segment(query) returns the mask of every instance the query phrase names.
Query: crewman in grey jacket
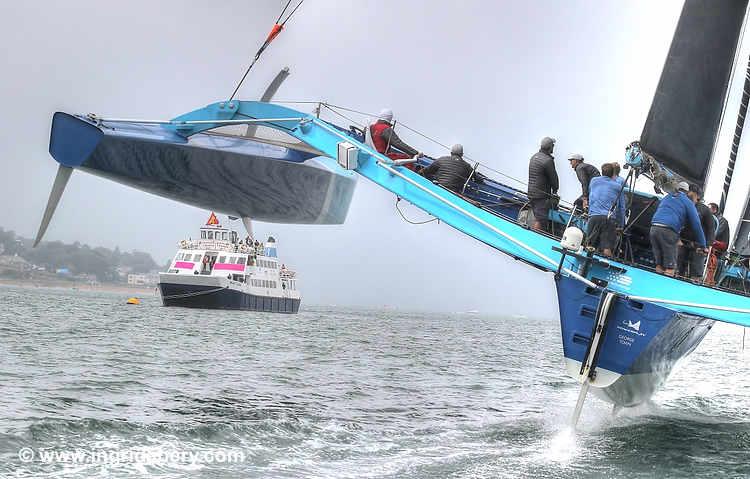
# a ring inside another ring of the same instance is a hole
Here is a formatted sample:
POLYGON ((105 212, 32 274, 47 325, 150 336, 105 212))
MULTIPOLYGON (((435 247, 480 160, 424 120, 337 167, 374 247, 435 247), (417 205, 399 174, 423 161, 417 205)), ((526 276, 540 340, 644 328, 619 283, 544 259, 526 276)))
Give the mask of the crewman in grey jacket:
POLYGON ((557 194, 559 187, 559 180, 552 155, 555 142, 554 138, 546 137, 541 140, 540 150, 531 157, 529 164, 528 187, 528 196, 534 219, 532 228, 543 232, 549 216, 549 211, 553 204, 553 199, 557 201, 557 194))

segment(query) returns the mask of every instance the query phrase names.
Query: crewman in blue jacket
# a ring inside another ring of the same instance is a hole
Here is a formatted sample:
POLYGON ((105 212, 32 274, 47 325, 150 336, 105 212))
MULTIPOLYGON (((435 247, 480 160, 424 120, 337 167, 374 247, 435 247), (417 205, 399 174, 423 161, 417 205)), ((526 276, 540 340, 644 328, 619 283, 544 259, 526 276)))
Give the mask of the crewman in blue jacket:
POLYGON ((606 256, 612 256, 617 242, 617 230, 624 226, 625 216, 625 200, 622 185, 616 174, 614 165, 606 162, 601 169, 601 176, 593 177, 590 181, 588 195, 589 218, 587 228, 588 243, 606 256))
POLYGON ((679 239, 679 233, 687 223, 694 234, 696 243, 702 251, 707 252, 706 241, 701 223, 695 204, 686 194, 690 186, 685 182, 680 182, 677 191, 667 194, 660 202, 651 222, 650 236, 657 272, 674 276, 677 260, 677 250, 679 239))

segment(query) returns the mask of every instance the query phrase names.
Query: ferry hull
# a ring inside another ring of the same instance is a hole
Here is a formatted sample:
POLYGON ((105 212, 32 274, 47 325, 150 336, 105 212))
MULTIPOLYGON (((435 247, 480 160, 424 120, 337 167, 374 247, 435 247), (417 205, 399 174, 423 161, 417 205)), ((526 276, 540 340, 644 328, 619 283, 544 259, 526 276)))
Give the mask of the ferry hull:
POLYGON ((301 298, 262 296, 253 294, 235 289, 228 285, 191 284, 172 282, 160 282, 158 286, 164 306, 170 306, 211 309, 241 310, 263 312, 295 314, 299 311, 301 298))
MULTIPOLYGON (((591 383, 593 393, 598 397, 617 406, 630 407, 646 402, 664 384, 676 362, 690 353, 699 345, 713 325, 714 321, 703 317, 685 314, 649 302, 636 302, 619 296, 612 307, 596 364, 596 377, 591 383)), ((588 347, 595 319, 600 293, 571 278, 561 277, 557 282, 562 337, 566 368, 569 375, 577 379, 588 347)))

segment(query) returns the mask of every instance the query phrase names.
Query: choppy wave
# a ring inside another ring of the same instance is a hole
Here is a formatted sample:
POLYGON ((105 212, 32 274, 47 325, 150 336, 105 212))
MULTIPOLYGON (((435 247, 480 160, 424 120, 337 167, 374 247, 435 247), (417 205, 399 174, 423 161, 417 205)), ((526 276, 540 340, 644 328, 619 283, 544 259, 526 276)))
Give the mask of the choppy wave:
POLYGON ((0 477, 341 477, 345 478, 592 477, 741 477, 750 475, 750 434, 748 353, 742 350, 740 329, 718 325, 698 350, 679 366, 666 386, 650 404, 612 416, 609 406, 592 398, 586 403, 580 430, 574 434, 566 427, 577 393, 576 383, 564 377, 557 321, 458 314, 440 315, 311 307, 296 316, 162 308, 155 298, 146 298, 139 307, 125 306, 121 296, 60 291, 0 288, 1 370, 0 477), (236 463, 68 464, 19 461, 19 449, 111 451, 109 452, 241 449, 245 460, 236 463))

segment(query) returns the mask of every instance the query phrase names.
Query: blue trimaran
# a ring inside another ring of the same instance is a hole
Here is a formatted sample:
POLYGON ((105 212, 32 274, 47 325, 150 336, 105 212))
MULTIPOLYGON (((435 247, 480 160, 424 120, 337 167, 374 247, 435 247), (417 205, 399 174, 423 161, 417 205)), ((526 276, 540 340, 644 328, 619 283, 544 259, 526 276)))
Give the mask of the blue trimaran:
MULTIPOLYGON (((664 382, 676 362, 696 348, 716 320, 750 327, 750 296, 742 291, 749 283, 736 277, 739 266, 730 267, 715 287, 658 274, 651 268, 647 232, 657 197, 628 188, 629 218, 620 258, 613 261, 580 249, 560 247, 559 235, 567 225, 585 223, 585 218, 565 208, 549 213, 554 235, 535 232, 517 219, 527 204, 526 193, 493 180, 467 183, 463 199, 374 150, 358 127, 342 127, 320 118, 319 111, 309 114, 269 101, 273 91, 261 101, 221 101, 165 121, 126 120, 59 113, 54 114, 49 151, 60 165, 37 241, 47 226, 72 169, 81 169, 155 194, 238 217, 288 223, 343 223, 358 174, 460 231, 520 261, 549 273, 557 288, 566 371, 583 384, 575 415, 576 421, 588 389, 617 407, 641 404, 664 382)), ((667 191, 681 178, 704 185, 721 121, 748 1, 687 0, 684 7, 641 140, 627 147, 628 186, 641 174, 653 179, 656 186, 667 191)), ((423 157, 419 160, 424 166, 433 160, 423 157)), ((747 85, 742 103, 747 106, 747 85)))

